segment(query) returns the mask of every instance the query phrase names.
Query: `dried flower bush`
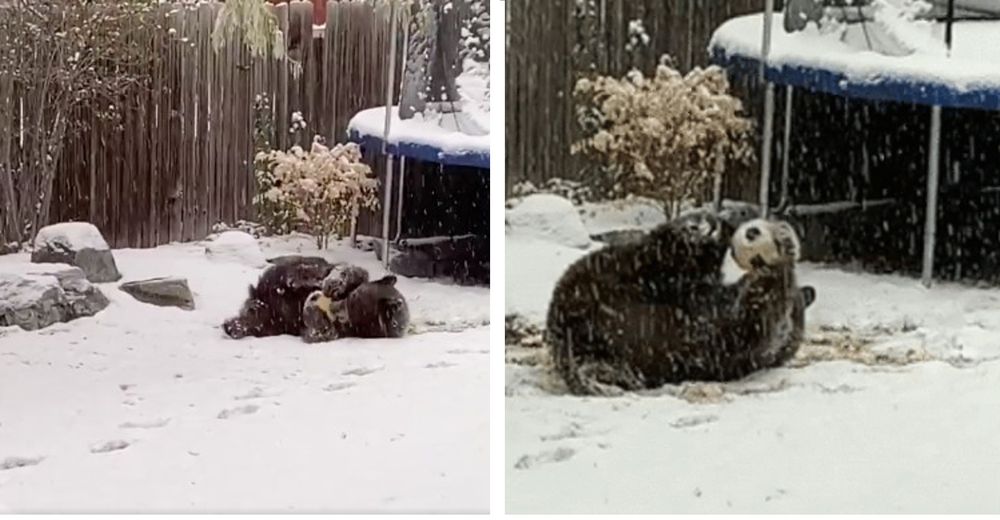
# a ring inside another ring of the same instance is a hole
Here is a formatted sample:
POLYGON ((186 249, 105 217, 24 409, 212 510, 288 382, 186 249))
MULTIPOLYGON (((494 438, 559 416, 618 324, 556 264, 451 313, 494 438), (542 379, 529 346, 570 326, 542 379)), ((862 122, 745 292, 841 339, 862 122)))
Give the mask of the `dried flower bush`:
POLYGON ((254 162, 256 182, 256 193, 253 200, 256 218, 263 227, 266 233, 270 235, 284 235, 294 230, 295 218, 295 211, 291 204, 280 200, 271 200, 263 195, 274 187, 275 178, 272 173, 272 162, 268 155, 273 149, 272 137, 275 133, 273 112, 271 102, 267 95, 256 94, 252 108, 254 116, 254 162))
POLYGON ((607 189, 619 195, 632 194, 645 196, 662 201, 668 215, 677 216, 684 204, 703 202, 696 199, 710 192, 713 185, 733 162, 749 162, 753 157, 751 121, 741 115, 742 103, 728 93, 728 81, 719 67, 696 68, 684 76, 672 68, 664 57, 651 79, 635 69, 621 79, 604 76, 578 80, 575 90, 577 118, 586 137, 572 145, 572 153, 586 156, 606 166, 609 178, 602 179, 609 186, 595 186, 599 190, 607 189))
POLYGON ((261 202, 284 206, 293 212, 295 222, 300 229, 316 237, 318 248, 326 248, 330 235, 347 224, 359 207, 376 208, 378 203, 377 194, 378 183, 368 166, 362 163, 360 148, 355 144, 341 144, 328 148, 319 142, 314 142, 309 152, 296 145, 288 152, 278 151, 262 152, 257 155, 257 164, 267 166, 257 171, 258 183, 266 183, 271 187, 257 195, 261 202))

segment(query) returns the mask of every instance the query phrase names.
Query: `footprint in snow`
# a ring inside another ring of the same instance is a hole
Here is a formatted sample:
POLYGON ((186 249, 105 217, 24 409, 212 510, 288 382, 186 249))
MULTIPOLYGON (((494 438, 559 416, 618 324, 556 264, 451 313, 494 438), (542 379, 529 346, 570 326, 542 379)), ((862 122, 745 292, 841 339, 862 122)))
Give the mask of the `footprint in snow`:
POLYGON ((146 421, 126 422, 119 425, 119 428, 126 429, 151 429, 164 427, 170 422, 170 418, 162 418, 160 419, 155 419, 146 421))
POLYGON ((227 419, 234 416, 251 414, 255 413, 259 410, 259 406, 255 405, 247 405, 245 406, 227 409, 220 412, 216 418, 223 419, 227 419))
POLYGON ((548 463, 561 462, 569 459, 575 455, 576 451, 570 448, 560 447, 555 450, 543 452, 536 455, 523 455, 515 464, 515 469, 529 469, 537 464, 543 464, 548 463))
POLYGON ((465 355, 466 354, 489 354, 489 349, 465 350, 455 349, 447 350, 446 353, 451 354, 465 355))
POLYGON ((440 368, 445 368, 449 367, 456 366, 456 364, 443 361, 441 362, 432 363, 425 365, 424 369, 425 368, 433 369, 440 368))
POLYGON ((263 389, 259 387, 255 387, 250 390, 244 394, 235 396, 234 397, 235 400, 245 400, 262 398, 271 397, 278 395, 277 393, 267 392, 263 389))
POLYGON ((718 417, 714 415, 697 415, 691 416, 682 417, 670 423, 670 426, 674 428, 687 428, 718 421, 718 417))
POLYGON ((90 447, 90 452, 96 454, 122 450, 130 446, 131 442, 124 440, 112 440, 102 443, 95 444, 90 447))
POLYGON ((348 375, 363 376, 368 375, 382 370, 386 367, 382 366, 377 366, 375 367, 361 367, 344 371, 341 375, 348 375))
POLYGON ((339 383, 332 383, 322 388, 323 391, 330 392, 334 392, 346 389, 355 386, 355 383, 351 382, 343 382, 339 383))
POLYGON ((8 457, 0 461, 0 471, 8 470, 32 466, 39 464, 45 457, 21 457, 15 456, 13 457, 8 457))

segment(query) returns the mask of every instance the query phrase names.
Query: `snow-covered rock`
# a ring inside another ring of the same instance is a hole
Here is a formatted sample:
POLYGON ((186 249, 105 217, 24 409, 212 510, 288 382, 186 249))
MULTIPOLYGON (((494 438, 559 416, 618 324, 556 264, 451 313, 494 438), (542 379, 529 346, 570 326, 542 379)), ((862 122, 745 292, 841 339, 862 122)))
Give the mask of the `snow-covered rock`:
POLYGON ((256 239, 250 234, 240 231, 226 231, 209 240, 205 248, 206 257, 214 261, 237 263, 253 267, 264 267, 268 265, 265 257, 256 239))
POLYGON ((293 254, 291 255, 283 255, 266 259, 268 263, 274 265, 282 265, 286 263, 302 261, 315 262, 324 262, 327 260, 322 257, 316 256, 305 256, 297 254, 293 254))
POLYGON ((651 229, 666 222, 667 218, 661 205, 654 200, 643 198, 631 198, 619 200, 596 202, 588 202, 581 204, 579 210, 585 227, 593 240, 609 244, 629 242, 640 238, 651 229))
POLYGON ((529 235, 547 241, 569 247, 584 249, 591 245, 591 238, 578 211, 569 199, 549 194, 535 194, 526 197, 513 207, 506 211, 506 223, 508 231, 515 234, 529 235))
POLYGON ((121 284, 119 288, 140 301, 159 306, 173 306, 192 311, 195 307, 194 299, 186 279, 177 277, 161 277, 142 280, 132 281, 121 284))
POLYGON ((83 270, 77 267, 61 264, 19 264, 14 266, 6 266, 4 272, 0 273, 0 327, 16 325, 26 330, 36 330, 58 322, 66 322, 79 317, 90 316, 105 308, 109 302, 103 293, 88 281, 83 270))
POLYGON ((47 226, 41 229, 35 239, 31 261, 35 263, 63 263, 76 266, 83 270, 88 281, 96 283, 112 282, 121 278, 111 251, 107 243, 96 226, 87 222, 66 222, 47 226))

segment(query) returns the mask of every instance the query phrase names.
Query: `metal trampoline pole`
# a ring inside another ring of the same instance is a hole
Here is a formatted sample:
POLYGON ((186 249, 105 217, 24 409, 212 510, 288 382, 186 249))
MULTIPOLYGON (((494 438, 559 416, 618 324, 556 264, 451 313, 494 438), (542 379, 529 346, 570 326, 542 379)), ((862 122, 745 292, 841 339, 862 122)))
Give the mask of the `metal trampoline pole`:
POLYGON ((787 203, 788 194, 789 172, 790 143, 792 122, 792 106, 794 94, 794 87, 789 84, 786 88, 785 108, 783 138, 782 161, 782 171, 780 196, 778 206, 783 208, 787 203))
POLYGON ((404 188, 405 182, 405 164, 406 166, 405 156, 401 156, 399 168, 400 170, 400 178, 398 192, 398 197, 396 206, 397 216, 397 230, 394 240, 397 244, 401 237, 403 214, 404 188))
POLYGON ((922 282, 925 287, 931 287, 933 276, 935 239, 936 232, 937 201, 939 178, 940 149, 941 141, 941 105, 933 105, 931 113, 931 125, 929 143, 927 189, 923 260, 922 282))
POLYGON ((760 80, 765 83, 764 118, 763 139, 761 157, 760 198, 761 213, 764 218, 768 217, 770 212, 769 205, 769 189, 772 147, 773 139, 774 95, 774 84, 766 79, 766 69, 771 43, 771 33, 773 24, 774 0, 767 0, 765 8, 764 25, 759 74, 760 80))
POLYGON ((389 153, 386 157, 386 170, 385 191, 383 207, 382 231, 383 239, 383 263, 388 271, 390 250, 389 243, 389 232, 392 203, 393 167, 393 155, 389 153))
POLYGON ((389 65, 386 83, 386 97, 384 131, 383 145, 382 150, 386 157, 386 176, 385 193, 383 207, 383 263, 388 271, 390 257, 389 236, 389 227, 392 204, 392 196, 393 156, 388 151, 388 142, 390 133, 391 117, 391 111, 393 104, 393 88, 395 81, 396 48, 398 27, 395 3, 390 3, 389 7, 390 25, 390 40, 389 65))
POLYGON ((765 98, 763 140, 761 158, 760 195, 760 203, 762 215, 765 219, 770 214, 769 199, 769 190, 773 136, 774 102, 774 83, 768 82, 766 86, 765 98))

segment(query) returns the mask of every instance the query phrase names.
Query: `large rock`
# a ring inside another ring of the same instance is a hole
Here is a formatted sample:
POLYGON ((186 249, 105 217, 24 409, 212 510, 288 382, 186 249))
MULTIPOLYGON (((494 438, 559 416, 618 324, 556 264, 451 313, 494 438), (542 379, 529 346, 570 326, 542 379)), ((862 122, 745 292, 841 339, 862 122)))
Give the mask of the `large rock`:
POLYGON ((102 292, 88 281, 82 269, 67 264, 39 264, 7 265, 4 272, 0 273, 0 327, 16 325, 26 330, 36 330, 58 322, 65 322, 84 316, 92 316, 107 306, 109 302, 102 292))
POLYGON ((208 240, 205 249, 206 257, 213 261, 229 262, 236 263, 258 268, 268 266, 267 261, 256 239, 250 234, 240 231, 226 231, 208 240))
POLYGON ((192 311, 195 307, 194 299, 186 279, 177 277, 160 277, 149 279, 126 282, 118 286, 121 290, 129 294, 139 301, 159 306, 173 306, 192 311))
POLYGON ((95 225, 85 222, 68 222, 47 226, 41 229, 35 239, 31 261, 35 263, 63 263, 76 266, 83 270, 88 281, 96 283, 113 282, 121 278, 111 251, 107 243, 95 225))
POLYGON ((571 201, 560 196, 548 194, 534 194, 526 197, 513 207, 506 211, 506 225, 509 232, 533 236, 539 239, 575 248, 588 248, 591 244, 591 239, 578 211, 571 201))

